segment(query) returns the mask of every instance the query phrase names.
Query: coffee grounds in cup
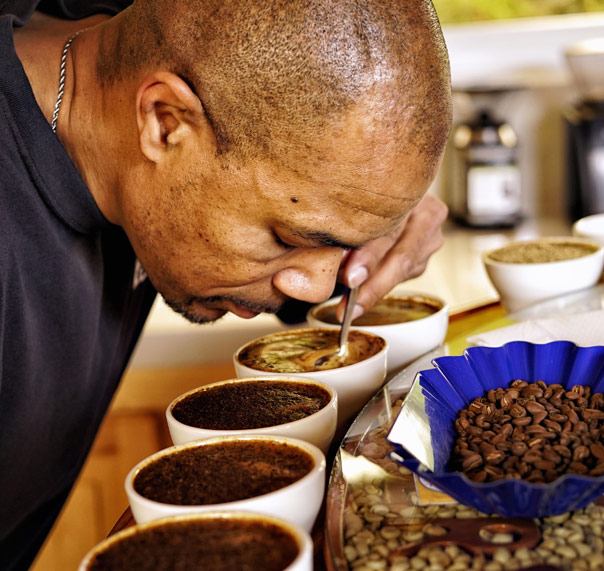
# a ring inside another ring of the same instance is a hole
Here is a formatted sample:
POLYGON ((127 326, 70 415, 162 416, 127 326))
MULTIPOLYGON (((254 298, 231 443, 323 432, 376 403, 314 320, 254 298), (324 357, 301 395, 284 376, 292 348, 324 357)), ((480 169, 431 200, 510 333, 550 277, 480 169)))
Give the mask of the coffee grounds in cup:
POLYGON ((134 476, 133 487, 138 493, 149 499, 164 503, 179 505, 208 505, 235 501, 258 496, 280 489, 297 481, 310 472, 315 464, 312 456, 302 449, 280 442, 243 439, 190 447, 159 457, 146 465, 134 476))
POLYGON ((488 482, 508 478, 520 478, 533 483, 549 483, 567 473, 595 476, 604 475, 604 446, 601 441, 604 436, 604 394, 591 392, 591 386, 574 385, 569 391, 560 384, 546 384, 542 379, 533 384, 522 380, 514 380, 508 389, 498 388, 473 401, 459 413, 455 426, 458 436, 451 455, 449 466, 452 471, 462 471, 474 482, 488 482))
POLYGON ((589 244, 570 241, 557 241, 551 242, 546 239, 522 242, 515 242, 493 251, 488 254, 489 259, 499 262, 516 264, 529 263, 545 263, 561 261, 573 259, 589 255, 597 251, 597 246, 589 244))
POLYGON ((253 429, 283 424, 304 418, 322 409, 329 403, 331 396, 324 388, 313 384, 292 382, 259 380, 234 382, 201 390, 184 398, 176 403, 171 411, 175 419, 187 425, 212 430, 230 430, 253 429))
POLYGON ((291 564, 299 553, 298 545, 295 539, 287 530, 267 521, 251 521, 246 519, 218 518, 209 520, 174 522, 141 530, 115 543, 94 557, 89 567, 90 571, 170 571, 175 569, 225 571, 250 569, 249 570, 281 571, 291 564))

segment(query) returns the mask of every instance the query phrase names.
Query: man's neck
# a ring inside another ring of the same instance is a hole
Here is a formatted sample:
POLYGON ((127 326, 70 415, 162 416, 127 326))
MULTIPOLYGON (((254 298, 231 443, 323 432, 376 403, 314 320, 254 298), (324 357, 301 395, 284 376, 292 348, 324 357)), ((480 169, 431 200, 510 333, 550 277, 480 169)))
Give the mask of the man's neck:
POLYGON ((86 33, 78 36, 71 46, 66 59, 65 85, 55 131, 89 188, 99 208, 108 219, 112 221, 112 198, 110 190, 111 184, 105 177, 111 170, 110 159, 100 147, 104 139, 100 131, 104 123, 96 114, 103 109, 103 94, 95 80, 96 68, 95 64, 100 33, 98 25, 110 18, 104 14, 77 21, 62 20, 36 12, 25 28, 14 30, 15 48, 30 82, 37 102, 47 120, 51 122, 58 94, 61 58, 67 40, 78 31, 86 29, 86 33))
POLYGON ((41 13, 35 12, 28 24, 23 28, 16 28, 14 34, 15 47, 30 82, 37 101, 43 113, 50 123, 57 95, 61 55, 66 41, 71 35, 84 28, 91 27, 107 19, 107 15, 99 15, 77 21, 59 19, 41 13))

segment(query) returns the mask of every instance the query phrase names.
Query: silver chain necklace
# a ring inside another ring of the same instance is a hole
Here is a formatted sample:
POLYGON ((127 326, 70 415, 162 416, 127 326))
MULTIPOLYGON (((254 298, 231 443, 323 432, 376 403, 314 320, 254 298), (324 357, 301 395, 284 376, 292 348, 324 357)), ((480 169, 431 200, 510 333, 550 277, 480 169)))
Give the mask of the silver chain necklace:
POLYGON ((51 122, 51 129, 56 135, 56 128, 59 111, 63 96, 65 83, 66 71, 66 63, 68 51, 72 43, 78 35, 82 33, 85 30, 80 30, 71 36, 66 42, 63 49, 60 64, 59 87, 57 99, 55 105, 51 122))

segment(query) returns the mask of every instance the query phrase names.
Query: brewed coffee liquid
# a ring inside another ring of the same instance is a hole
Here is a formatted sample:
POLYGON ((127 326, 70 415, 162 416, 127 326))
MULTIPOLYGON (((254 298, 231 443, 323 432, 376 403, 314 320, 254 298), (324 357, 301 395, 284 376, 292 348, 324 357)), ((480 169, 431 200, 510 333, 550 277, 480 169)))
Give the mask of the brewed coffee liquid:
POLYGON ((261 371, 267 371, 283 373, 299 373, 337 368, 353 364, 364 360, 378 353, 384 346, 384 340, 376 336, 370 336, 361 331, 353 330, 349 332, 348 342, 349 352, 345 358, 337 357, 338 349, 338 331, 330 329, 312 329, 310 330, 294 330, 267 336, 260 339, 244 348, 238 355, 239 361, 248 367, 261 371))
POLYGON ((160 502, 178 505, 208 505, 235 501, 258 496, 277 490, 293 483, 309 473, 314 465, 313 458, 305 451, 285 443, 254 440, 242 440, 225 442, 189 448, 159 458, 142 468, 133 481, 134 489, 144 497, 160 502))
MULTIPOLYGON (((440 310, 441 306, 437 302, 418 296, 408 296, 410 297, 385 298, 379 301, 375 306, 353 321, 351 325, 364 326, 372 326, 387 325, 411 321, 423 318, 433 314, 440 310)), ((340 323, 336 317, 336 311, 337 305, 333 304, 322 308, 316 312, 316 318, 325 323, 336 325, 340 323)))
POLYGON ((172 409, 173 416, 181 422, 190 426, 214 430, 230 430, 253 429, 278 425, 302 419, 324 408, 330 402, 330 394, 318 385, 274 380, 276 381, 240 381, 201 390, 179 401, 172 409))
POLYGON ((178 569, 189 571, 281 571, 291 564, 299 553, 297 542, 290 533, 270 522, 255 522, 239 519, 226 519, 192 522, 174 522, 160 527, 143 530, 113 545, 106 551, 96 556, 89 567, 91 571, 172 571, 178 569))

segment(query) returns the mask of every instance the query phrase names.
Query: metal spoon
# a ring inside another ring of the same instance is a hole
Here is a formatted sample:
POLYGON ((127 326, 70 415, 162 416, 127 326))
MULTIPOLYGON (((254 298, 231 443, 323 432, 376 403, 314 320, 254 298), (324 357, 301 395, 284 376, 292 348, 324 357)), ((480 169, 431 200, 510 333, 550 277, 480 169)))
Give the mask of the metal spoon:
POLYGON ((348 345, 348 334, 352 320, 353 310, 355 305, 358 292, 358 287, 350 289, 347 300, 343 319, 338 341, 339 347, 338 357, 343 358, 347 356, 349 350, 348 345))

